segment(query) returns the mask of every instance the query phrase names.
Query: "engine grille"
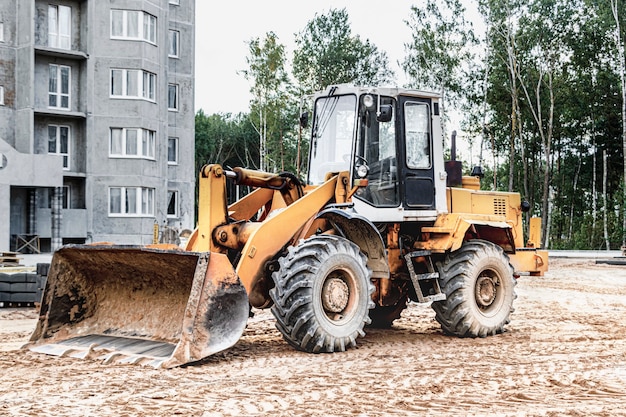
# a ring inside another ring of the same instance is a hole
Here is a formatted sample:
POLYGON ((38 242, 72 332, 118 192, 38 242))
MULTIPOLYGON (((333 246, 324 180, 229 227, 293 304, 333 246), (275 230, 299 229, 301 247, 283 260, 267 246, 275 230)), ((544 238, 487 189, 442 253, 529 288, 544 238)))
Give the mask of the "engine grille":
POLYGON ((494 213, 495 215, 499 215, 506 216, 507 214, 507 203, 506 199, 500 198, 495 198, 493 203, 494 213))

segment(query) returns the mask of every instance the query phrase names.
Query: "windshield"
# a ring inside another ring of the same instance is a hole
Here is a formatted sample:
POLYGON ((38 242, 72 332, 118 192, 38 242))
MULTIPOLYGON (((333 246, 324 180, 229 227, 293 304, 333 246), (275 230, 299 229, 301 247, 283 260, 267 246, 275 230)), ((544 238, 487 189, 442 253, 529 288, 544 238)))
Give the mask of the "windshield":
POLYGON ((327 172, 350 171, 350 158, 355 129, 356 111, 356 96, 352 95, 321 97, 315 103, 311 142, 309 172, 309 184, 322 184, 327 172))

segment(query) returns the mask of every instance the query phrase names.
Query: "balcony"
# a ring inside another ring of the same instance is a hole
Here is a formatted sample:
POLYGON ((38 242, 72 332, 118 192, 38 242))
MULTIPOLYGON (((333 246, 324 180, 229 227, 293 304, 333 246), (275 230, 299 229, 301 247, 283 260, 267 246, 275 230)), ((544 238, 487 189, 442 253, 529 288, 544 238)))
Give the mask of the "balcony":
MULTIPOLYGON (((62 217, 61 226, 61 238, 87 238, 87 209, 62 209, 61 213, 62 217)), ((36 209, 36 229, 37 235, 41 238, 51 238, 51 209, 36 209)))
POLYGON ((84 52, 75 50, 68 50, 50 47, 46 46, 36 45, 34 49, 36 54, 60 58, 79 60, 85 60, 89 58, 88 54, 84 52))
POLYGON ((64 110, 57 109, 41 108, 34 108, 34 116, 50 116, 67 118, 78 119, 86 119, 86 115, 84 112, 64 110))

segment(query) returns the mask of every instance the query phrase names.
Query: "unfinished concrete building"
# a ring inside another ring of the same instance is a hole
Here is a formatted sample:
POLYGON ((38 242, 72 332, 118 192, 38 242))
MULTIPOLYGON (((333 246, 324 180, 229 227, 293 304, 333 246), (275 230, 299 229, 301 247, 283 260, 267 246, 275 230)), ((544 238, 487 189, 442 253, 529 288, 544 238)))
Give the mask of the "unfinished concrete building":
POLYGON ((0 2, 0 251, 53 251, 62 244, 107 241, 125 244, 153 243, 157 224, 160 231, 192 229, 194 225, 194 36, 195 0, 49 0, 17 0, 0 2))

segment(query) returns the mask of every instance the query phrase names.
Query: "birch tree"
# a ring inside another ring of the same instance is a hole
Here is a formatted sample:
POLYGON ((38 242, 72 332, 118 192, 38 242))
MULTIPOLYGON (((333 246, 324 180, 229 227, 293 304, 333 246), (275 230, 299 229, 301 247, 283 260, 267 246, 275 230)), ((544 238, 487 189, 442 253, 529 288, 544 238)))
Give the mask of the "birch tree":
POLYGON ((281 142, 283 127, 281 123, 281 111, 286 105, 286 91, 288 83, 288 78, 285 68, 286 59, 284 46, 278 42, 278 37, 272 32, 268 32, 263 40, 259 38, 252 39, 248 44, 249 48, 249 54, 247 58, 248 69, 243 72, 244 76, 251 84, 251 92, 253 96, 251 104, 251 120, 257 131, 259 138, 259 169, 263 171, 270 170, 277 170, 277 160, 282 160, 282 154, 280 146, 268 146, 269 141, 276 145, 281 142))
POLYGON ((445 109, 447 101, 453 102, 459 99, 463 90, 464 80, 463 70, 474 57, 472 49, 477 43, 471 22, 464 18, 465 9, 459 0, 447 0, 441 1, 427 0, 419 6, 412 6, 409 20, 405 22, 411 31, 412 39, 410 43, 405 44, 406 56, 402 64, 404 70, 410 78, 411 87, 440 91, 441 99, 440 109, 445 123, 445 109))
POLYGON ((623 175, 622 190, 623 190, 622 209, 622 251, 626 251, 626 88, 625 73, 624 50, 624 45, 622 39, 620 25, 619 0, 611 0, 611 9, 615 22, 615 40, 617 52, 617 66, 620 79, 622 103, 621 110, 622 134, 623 175))

